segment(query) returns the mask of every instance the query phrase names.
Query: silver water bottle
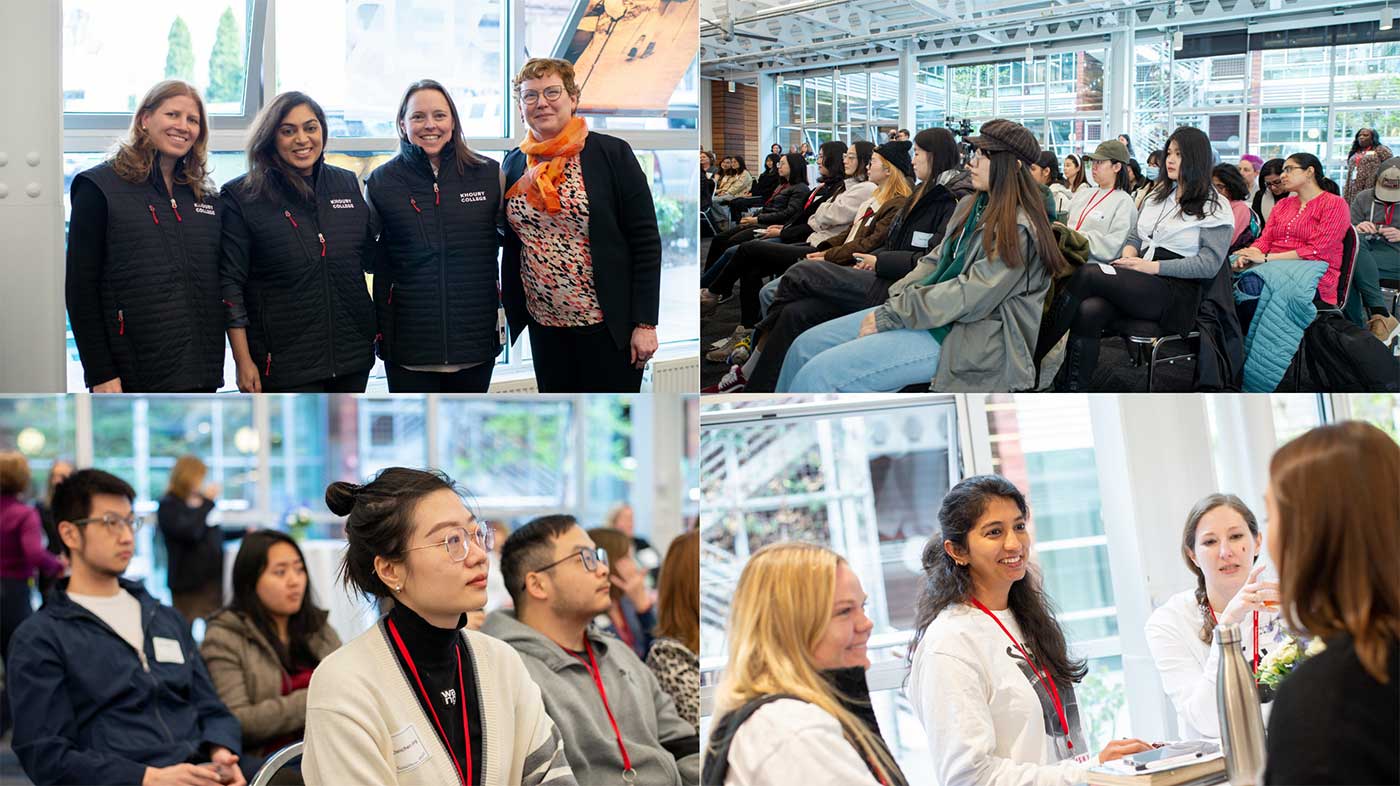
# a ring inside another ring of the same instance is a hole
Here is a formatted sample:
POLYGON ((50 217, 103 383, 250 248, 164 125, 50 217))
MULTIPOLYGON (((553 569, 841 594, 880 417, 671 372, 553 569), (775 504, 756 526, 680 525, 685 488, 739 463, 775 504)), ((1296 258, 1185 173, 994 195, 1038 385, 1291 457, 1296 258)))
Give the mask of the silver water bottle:
POLYGON ((1262 713, 1254 677, 1241 649, 1241 633, 1238 625, 1214 627, 1214 646, 1218 653, 1217 699, 1222 747, 1230 786, 1256 786, 1261 783, 1265 761, 1265 743, 1262 713))

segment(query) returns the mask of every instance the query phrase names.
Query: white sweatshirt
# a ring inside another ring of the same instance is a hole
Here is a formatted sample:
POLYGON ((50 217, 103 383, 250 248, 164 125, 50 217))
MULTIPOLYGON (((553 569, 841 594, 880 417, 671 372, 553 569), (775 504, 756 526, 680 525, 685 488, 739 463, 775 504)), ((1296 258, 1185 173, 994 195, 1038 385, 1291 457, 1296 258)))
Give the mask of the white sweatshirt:
MULTIPOLYGON (((1069 749, 1050 695, 1008 637, 989 616, 972 606, 960 604, 946 608, 928 627, 914 654, 908 692, 912 706, 927 732, 934 769, 932 782, 946 786, 1063 786, 1084 781, 1090 761, 1080 728, 1076 696, 1071 688, 1059 688, 1074 749, 1069 749)), ((992 612, 1034 658, 1011 611, 992 612)))
MULTIPOLYGON (((1186 590, 1174 595, 1152 613, 1145 628, 1147 643, 1161 679, 1163 688, 1178 712, 1179 733, 1182 739, 1218 739, 1220 735, 1216 691, 1217 674, 1219 658, 1214 646, 1201 640, 1202 613, 1196 602, 1194 590, 1186 590)), ((1259 616, 1259 647, 1262 658, 1282 644, 1287 632, 1276 614, 1261 612, 1259 616)), ((1253 615, 1247 616, 1240 626, 1246 662, 1253 664, 1253 615)), ((1264 704, 1263 709, 1266 725, 1272 704, 1264 704)))
POLYGON ((857 209, 877 191, 877 185, 869 181, 856 181, 852 178, 846 178, 844 191, 819 205, 808 220, 809 227, 813 230, 806 241, 807 245, 816 247, 826 240, 843 235, 848 232, 857 214, 857 209))
POLYGON ((767 786, 771 784, 800 784, 808 786, 880 786, 854 746, 847 740, 837 719, 815 705, 795 699, 779 699, 761 706, 740 726, 731 743, 728 756, 729 770, 724 786, 767 786))
POLYGON ((1118 258, 1130 231, 1136 223, 1138 212, 1132 198, 1127 192, 1116 189, 1106 196, 1103 189, 1097 186, 1093 188, 1081 188, 1070 201, 1066 225, 1083 235, 1090 241, 1090 262, 1108 263, 1118 258), (1084 214, 1091 203, 1093 209, 1084 214))

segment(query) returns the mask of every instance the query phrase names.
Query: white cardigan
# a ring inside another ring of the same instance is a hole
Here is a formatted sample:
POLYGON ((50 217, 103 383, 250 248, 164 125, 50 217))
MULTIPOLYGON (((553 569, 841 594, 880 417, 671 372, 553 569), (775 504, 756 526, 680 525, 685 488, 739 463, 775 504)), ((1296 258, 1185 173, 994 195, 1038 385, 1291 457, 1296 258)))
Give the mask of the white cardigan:
MULTIPOLYGON (((1150 615, 1145 631, 1148 646, 1161 679, 1163 688, 1177 711, 1181 739, 1216 739, 1220 737, 1216 687, 1219 658, 1214 646, 1201 640, 1202 617, 1193 590, 1185 590, 1174 595, 1150 615)), ((1282 644, 1287 633, 1276 614, 1261 612, 1259 616, 1259 645, 1262 657, 1282 644)), ((1247 663, 1253 661, 1253 631, 1252 616, 1248 616, 1240 626, 1247 663)), ((1264 704, 1263 710, 1266 723, 1272 704, 1264 704)))
POLYGON ((819 205, 807 222, 812 231, 805 243, 815 248, 825 241, 847 233, 857 215, 857 209, 877 191, 877 185, 869 181, 855 181, 852 177, 845 180, 845 188, 841 193, 819 205))
POLYGON ((729 770, 724 786, 764 786, 783 783, 808 785, 875 786, 879 784, 843 732, 838 720, 815 705, 795 699, 779 699, 761 706, 739 727, 732 740, 728 756, 729 770))
MULTIPOLYGON (((303 774, 308 786, 347 786, 351 784, 422 786, 459 783, 454 763, 393 653, 382 621, 330 655, 316 668, 308 691, 303 774)), ((510 646, 484 634, 464 629, 463 635, 472 658, 481 706, 482 744, 481 783, 491 786, 572 786, 575 781, 564 754, 562 737, 544 709, 539 689, 530 678, 519 656, 510 646)))

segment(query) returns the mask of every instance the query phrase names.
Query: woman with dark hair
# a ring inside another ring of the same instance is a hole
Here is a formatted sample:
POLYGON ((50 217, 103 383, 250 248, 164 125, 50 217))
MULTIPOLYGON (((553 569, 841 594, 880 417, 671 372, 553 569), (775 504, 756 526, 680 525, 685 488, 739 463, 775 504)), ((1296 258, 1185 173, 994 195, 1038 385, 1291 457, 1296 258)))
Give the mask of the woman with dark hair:
POLYGON ((1246 200, 1248 199, 1248 187, 1242 174, 1236 166, 1229 164, 1219 164, 1212 169, 1212 184, 1218 194, 1228 201, 1234 218, 1235 228, 1230 247, 1231 252, 1249 243, 1253 239, 1248 231, 1253 221, 1253 215, 1246 200))
POLYGON ((126 134, 105 162, 77 174, 71 185, 72 209, 66 254, 66 304, 87 387, 94 392, 213 392, 223 384, 224 341, 219 303, 220 197, 208 177, 207 149, 209 130, 204 104, 197 90, 183 81, 169 80, 156 84, 141 98, 126 134))
POLYGON ((234 355, 240 392, 364 392, 374 359, 376 317, 363 274, 374 270, 372 255, 379 225, 364 199, 356 173, 323 162, 328 133, 323 108, 308 96, 296 91, 278 94, 258 115, 248 138, 248 171, 225 185, 220 269, 229 340, 234 355))
POLYGON ((1370 188, 1374 188, 1377 175, 1381 168, 1381 164, 1391 158, 1393 154, 1389 148, 1382 144, 1376 129, 1365 127, 1358 129, 1346 158, 1347 170, 1344 189, 1341 194, 1349 204, 1356 194, 1370 188))
POLYGON ((1110 264, 1087 264, 1076 269, 1050 308, 1048 328, 1040 337, 1037 354, 1043 357, 1067 331, 1070 335, 1065 358, 1056 381, 1056 390, 1086 391, 1097 363, 1101 333, 1115 320, 1125 316, 1159 323, 1166 332, 1184 334, 1194 325, 1204 283, 1214 278, 1226 262, 1226 254, 1234 224, 1230 209, 1210 184, 1212 155, 1207 136, 1197 128, 1182 126, 1169 137, 1163 173, 1142 206, 1134 228, 1128 236, 1118 258, 1110 264))
POLYGON ((747 170, 743 158, 739 156, 731 156, 726 159, 730 164, 718 182, 715 197, 716 202, 721 203, 727 202, 735 198, 748 195, 755 179, 747 170))
MULTIPOLYGON (((1016 486, 1000 475, 979 475, 961 481, 944 496, 938 512, 940 530, 926 544, 922 556, 924 579, 918 600, 907 693, 928 737, 934 783, 996 786, 1015 784, 1070 784, 1084 782, 1094 756, 1083 740, 1074 685, 1088 673, 1084 661, 1072 658, 1038 568, 1032 566, 1028 503, 1016 486)), ((1112 740, 1096 757, 1099 764, 1153 747, 1140 739, 1112 740)))
POLYGON ((757 176, 751 189, 751 194, 747 199, 751 201, 755 200, 752 205, 748 205, 741 200, 735 200, 731 202, 731 216, 735 209, 745 209, 749 206, 761 205, 774 191, 780 180, 778 165, 784 156, 777 154, 770 154, 765 157, 763 171, 757 176))
POLYGON ((773 143, 770 147, 770 155, 773 156, 781 157, 784 151, 782 145, 778 143, 773 143))
POLYGON ((1268 548, 1279 575, 1280 609, 1286 625, 1313 638, 1312 650, 1322 649, 1297 667, 1278 690, 1268 728, 1263 784, 1400 784, 1400 763, 1394 742, 1400 738, 1400 570, 1400 468, 1400 447, 1393 436, 1366 422, 1348 421, 1316 428, 1282 446, 1270 460, 1267 496, 1268 548))
MULTIPOLYGON (((761 290, 761 299, 769 302, 763 319, 756 328, 752 351, 742 366, 735 364, 717 385, 701 392, 773 391, 786 353, 792 342, 806 329, 851 312, 883 304, 891 284, 908 273, 918 260, 941 242, 945 227, 960 198, 972 192, 971 175, 960 167, 958 147, 951 132, 943 128, 921 130, 913 139, 911 168, 919 184, 891 221, 880 247, 851 253, 852 265, 834 265, 822 260, 802 260, 761 290)), ((898 157, 897 148, 888 147, 899 143, 886 143, 891 156, 898 157)))
MULTIPOLYGON (((808 184, 806 163, 799 154, 791 153, 780 157, 776 164, 775 172, 777 179, 775 189, 759 203, 760 211, 755 215, 741 217, 731 229, 718 233, 711 241, 706 257, 704 271, 712 277, 720 273, 716 266, 723 255, 732 248, 755 237, 755 232, 772 227, 772 237, 776 237, 783 226, 801 213, 812 202, 824 201, 830 194, 830 190, 816 190, 815 194, 808 184)), ((702 287, 709 282, 702 276, 702 287)))
POLYGON ((1067 209, 1065 226, 1082 235, 1089 242, 1089 262, 1107 263, 1116 258, 1137 218, 1137 210, 1129 193, 1126 150, 1119 142, 1111 141, 1100 144, 1092 154, 1086 154, 1083 159, 1089 163, 1093 187, 1082 189, 1073 196, 1067 209))
POLYGON ((1134 154, 1134 150, 1130 136, 1127 133, 1117 135, 1117 141, 1123 144, 1127 151, 1130 160, 1134 154))
POLYGON ((501 289, 513 341, 528 328, 538 392, 638 392, 646 366, 658 348, 657 321, 659 317, 662 247, 650 181, 629 144, 618 137, 591 131, 583 117, 576 114, 582 92, 571 61, 531 57, 516 74, 513 84, 521 118, 529 129, 523 141, 505 156, 506 214, 501 289))
POLYGON ((1264 163, 1260 168, 1259 178, 1261 186, 1254 196, 1251 205, 1254 212, 1258 215, 1265 226, 1273 210, 1277 203, 1288 196, 1288 192, 1283 183, 1282 172, 1285 163, 1283 159, 1274 158, 1264 163))
MULTIPOLYGON (((1182 739, 1220 738, 1217 686, 1218 653, 1212 645, 1212 632, 1217 625, 1242 625, 1246 661, 1254 664, 1286 641, 1286 632, 1277 615, 1278 583, 1260 579, 1262 538, 1255 515, 1237 496, 1212 493, 1196 503, 1187 515, 1182 534, 1181 556, 1196 580, 1196 587, 1173 594, 1150 615, 1146 628, 1147 643, 1164 690, 1178 713, 1178 731, 1182 739)), ((1266 718, 1270 707, 1265 703, 1266 718)))
POLYGON ((1067 187, 1071 194, 1076 193, 1079 189, 1087 184, 1082 161, 1079 155, 1069 154, 1064 157, 1063 169, 1067 187))
POLYGON ((232 566, 232 602, 210 617, 201 650, 216 691, 242 727, 244 757, 267 757, 286 745, 302 739, 306 720, 307 691, 314 669, 342 643, 325 610, 317 607, 302 552, 294 539, 284 533, 272 530, 259 530, 246 535, 232 566))
POLYGON ((474 151, 467 145, 456 105, 446 88, 434 80, 420 80, 407 87, 397 114, 400 153, 374 170, 368 178, 366 192, 383 224, 377 243, 381 251, 374 278, 375 302, 380 329, 377 344, 391 392, 487 392, 502 342, 496 256, 501 245, 496 223, 502 209, 503 177, 499 163, 474 151))
POLYGON ((1282 187, 1293 195, 1279 201, 1271 214, 1272 220, 1255 242, 1237 252, 1237 266, 1281 260, 1316 260, 1327 265, 1317 286, 1317 294, 1324 302, 1334 305, 1339 302, 1339 284, 1344 238, 1351 225, 1349 203, 1339 195, 1337 184, 1325 176, 1320 160, 1308 152, 1290 155, 1282 169, 1282 187))
POLYGON ((306 744, 302 770, 310 786, 361 783, 410 785, 456 783, 466 786, 574 784, 559 732, 546 713, 540 692, 515 650, 502 641, 466 628, 468 612, 484 607, 489 559, 495 532, 474 517, 453 480, 440 473, 392 466, 364 485, 337 481, 326 488, 326 505, 345 520, 347 545, 340 575, 346 587, 379 599, 393 599, 393 608, 370 629, 325 658, 312 677, 306 701, 306 744))
POLYGON ((950 220, 942 243, 890 288, 885 304, 853 313, 808 329, 796 340, 786 354, 777 386, 778 392, 893 391, 930 378, 935 390, 1011 391, 1028 389, 1034 385, 1035 371, 1032 355, 1051 278, 1068 272, 1068 265, 1059 251, 1045 211, 1042 193, 1027 169, 1040 155, 1039 143, 1025 127, 1008 120, 992 120, 982 126, 979 135, 966 139, 976 151, 968 166, 976 195, 964 198, 950 220))
POLYGON ((1068 206, 1073 194, 1066 185, 1065 179, 1060 170, 1059 160, 1053 151, 1042 151, 1035 162, 1031 164, 1030 171, 1034 180, 1048 189, 1053 198, 1056 214, 1068 211, 1068 206))

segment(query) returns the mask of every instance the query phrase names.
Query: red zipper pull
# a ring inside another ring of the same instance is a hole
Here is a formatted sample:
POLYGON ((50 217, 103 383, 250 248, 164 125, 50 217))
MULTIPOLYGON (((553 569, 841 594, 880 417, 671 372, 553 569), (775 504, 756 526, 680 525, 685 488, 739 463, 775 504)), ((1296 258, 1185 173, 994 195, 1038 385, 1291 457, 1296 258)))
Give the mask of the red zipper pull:
POLYGON ((119 332, 119 336, 124 335, 124 310, 118 310, 119 332))
POLYGON ((299 228, 299 226, 288 210, 284 210, 284 216, 290 221, 291 225, 295 228, 299 228))
POLYGON ((324 237, 322 233, 318 233, 317 237, 321 245, 321 257, 325 258, 326 254, 326 242, 324 237))
POLYGON ((170 201, 172 209, 175 214, 177 219, 177 223, 182 223, 182 217, 178 211, 178 207, 175 199, 172 197, 170 201))
POLYGON ((416 199, 410 196, 410 201, 411 205, 416 212, 421 214, 422 211, 416 203, 416 199))
POLYGON ((148 204, 148 209, 155 225, 159 225, 159 220, 153 205, 148 204))
POLYGON ((434 180, 433 188, 435 196, 434 199, 434 204, 439 206, 440 202, 439 199, 440 195, 438 183, 434 180))
POLYGON ((266 362, 264 376, 270 376, 271 354, 269 351, 266 356, 266 362))

